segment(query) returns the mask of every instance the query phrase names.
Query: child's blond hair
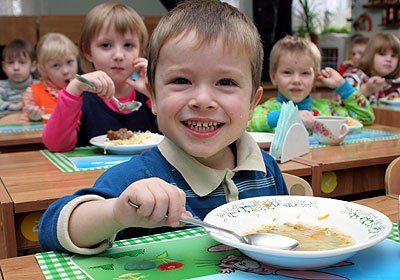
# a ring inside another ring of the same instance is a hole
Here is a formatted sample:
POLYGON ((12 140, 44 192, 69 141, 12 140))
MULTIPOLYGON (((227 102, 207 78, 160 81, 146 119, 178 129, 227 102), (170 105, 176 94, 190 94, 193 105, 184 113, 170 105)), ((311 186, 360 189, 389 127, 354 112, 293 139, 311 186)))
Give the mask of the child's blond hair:
POLYGON ((311 58, 313 63, 312 67, 314 71, 314 73, 318 73, 320 70, 321 60, 321 56, 320 52, 318 48, 314 43, 307 39, 302 37, 294 36, 287 35, 275 43, 270 53, 270 60, 269 69, 270 73, 276 73, 277 69, 279 65, 280 58, 285 55, 291 54, 306 55, 311 58))
POLYGON ((362 57, 359 64, 359 68, 363 71, 369 76, 373 75, 372 71, 374 62, 374 58, 375 54, 386 51, 390 49, 392 50, 394 54, 398 56, 399 60, 396 68, 393 72, 386 76, 386 78, 396 78, 400 73, 400 41, 394 34, 382 32, 379 32, 372 36, 369 41, 362 57))
MULTIPOLYGON (((247 54, 251 65, 252 77, 252 99, 261 84, 261 77, 263 61, 263 48, 259 34, 253 22, 246 16, 237 9, 226 3, 221 2, 218 0, 194 0, 190 1, 184 1, 179 4, 164 17, 160 21, 151 36, 148 51, 148 59, 149 63, 148 72, 148 79, 154 93, 155 74, 159 58, 159 54, 162 47, 169 41, 175 38, 186 35, 191 32, 195 32, 197 37, 196 42, 198 46, 215 42, 220 39, 225 43, 227 50, 233 50, 247 54)), ((210 48, 210 52, 214 51, 210 48)))
POLYGON ((60 33, 48 33, 41 37, 37 45, 36 52, 37 50, 37 59, 38 65, 43 65, 50 60, 63 58, 72 55, 77 57, 79 53, 76 45, 66 36, 60 33))
POLYGON ((148 39, 148 31, 140 15, 132 8, 126 5, 119 3, 103 3, 93 8, 86 16, 82 26, 79 47, 81 58, 81 68, 86 72, 91 72, 95 70, 93 64, 87 60, 85 55, 90 54, 90 45, 95 37, 98 35, 102 28, 113 28, 119 34, 123 35, 128 32, 132 32, 138 36, 140 44, 140 56, 143 56, 146 50, 148 39))

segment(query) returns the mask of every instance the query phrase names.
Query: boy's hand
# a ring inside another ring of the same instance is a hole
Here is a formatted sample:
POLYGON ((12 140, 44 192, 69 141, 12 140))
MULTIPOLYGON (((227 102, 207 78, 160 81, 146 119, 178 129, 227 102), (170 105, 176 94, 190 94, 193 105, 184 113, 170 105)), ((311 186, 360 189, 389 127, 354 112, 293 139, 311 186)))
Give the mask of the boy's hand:
POLYGON ((148 84, 147 73, 148 62, 147 59, 138 57, 135 61, 134 59, 133 63, 135 70, 135 72, 139 73, 139 78, 134 81, 130 79, 129 79, 125 82, 132 86, 135 90, 144 94, 149 98, 151 93, 149 91, 147 85, 148 84))
POLYGON ((113 211, 115 220, 124 227, 138 227, 151 228, 165 226, 177 227, 181 225, 180 219, 192 214, 185 210, 186 198, 185 193, 180 189, 158 178, 150 178, 141 180, 131 184, 120 196, 117 200, 113 211), (137 209, 128 203, 129 200, 140 207, 137 209))
POLYGON ((335 70, 333 68, 327 67, 326 68, 321 70, 318 74, 317 76, 317 80, 321 81, 324 85, 330 88, 337 88, 341 86, 345 81, 343 77, 335 70))
POLYGON ((15 103, 10 103, 7 107, 8 110, 13 111, 20 111, 22 108, 22 102, 19 102, 15 103))
POLYGON ((34 105, 28 105, 25 110, 26 110, 27 114, 29 119, 33 121, 40 121, 42 118, 44 110, 44 108, 39 108, 38 106, 34 105))
POLYGON ((314 117, 312 112, 307 110, 300 110, 299 112, 301 120, 302 118, 303 123, 307 129, 311 129, 314 121, 314 117))
POLYGON ((115 86, 113 80, 103 71, 93 71, 95 72, 88 73, 81 76, 90 82, 96 87, 94 89, 82 82, 75 78, 68 85, 66 89, 68 92, 76 96, 82 96, 83 91, 87 91, 95 93, 100 96, 102 96, 107 99, 110 99, 115 93, 115 86))

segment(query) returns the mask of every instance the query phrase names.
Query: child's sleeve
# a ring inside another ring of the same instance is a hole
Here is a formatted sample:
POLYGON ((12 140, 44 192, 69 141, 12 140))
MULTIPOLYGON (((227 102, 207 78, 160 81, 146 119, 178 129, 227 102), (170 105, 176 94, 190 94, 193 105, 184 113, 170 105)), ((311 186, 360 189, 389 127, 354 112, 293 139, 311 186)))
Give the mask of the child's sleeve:
POLYGON ((6 88, 1 87, 1 84, 0 87, 0 111, 5 111, 9 105, 11 103, 7 101, 5 101, 7 98, 7 93, 5 89, 6 88))
POLYGON ((274 132, 277 125, 280 114, 281 107, 281 103, 276 100, 276 98, 271 98, 259 106, 258 104, 255 108, 252 119, 249 123, 247 130, 250 131, 274 132))
POLYGON ((69 93, 64 88, 60 93, 56 106, 47 124, 44 128, 42 138, 43 138, 43 142, 48 149, 53 152, 63 152, 71 150, 75 148, 77 143, 78 135, 80 128, 80 120, 82 113, 81 109, 82 105, 82 96, 75 96, 69 93))
MULTIPOLYGON (((337 88, 336 91, 341 97, 343 103, 348 115, 349 116, 360 121, 365 125, 370 125, 374 123, 375 118, 373 110, 371 105, 367 98, 362 94, 358 88, 352 87, 346 80, 343 85, 337 88)), ((339 110, 340 105, 335 102, 331 104, 333 104, 333 111, 335 106, 339 110)))

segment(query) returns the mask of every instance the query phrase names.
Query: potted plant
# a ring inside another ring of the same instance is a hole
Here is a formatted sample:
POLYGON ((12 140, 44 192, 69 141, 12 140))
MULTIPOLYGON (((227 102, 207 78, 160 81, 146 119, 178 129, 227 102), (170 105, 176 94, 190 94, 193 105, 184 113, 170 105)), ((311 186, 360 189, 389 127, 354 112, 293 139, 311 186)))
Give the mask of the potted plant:
POLYGON ((299 25, 295 33, 300 36, 310 38, 316 44, 318 40, 318 35, 321 29, 323 24, 323 20, 321 15, 318 11, 318 2, 310 0, 298 0, 298 5, 294 5, 294 13, 297 18, 299 25))

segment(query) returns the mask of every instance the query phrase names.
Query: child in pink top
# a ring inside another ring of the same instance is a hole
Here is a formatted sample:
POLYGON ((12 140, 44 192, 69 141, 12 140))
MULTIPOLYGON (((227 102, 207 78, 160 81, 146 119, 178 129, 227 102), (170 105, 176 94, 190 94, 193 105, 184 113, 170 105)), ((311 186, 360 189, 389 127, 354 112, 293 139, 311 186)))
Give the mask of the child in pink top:
POLYGON ((66 88, 61 91, 57 105, 50 119, 43 132, 43 141, 49 150, 56 152, 61 152, 71 150, 78 146, 88 145, 91 138, 104 134, 109 130, 117 130, 121 128, 127 128, 134 131, 145 131, 158 132, 154 117, 149 106, 146 71, 147 67, 147 59, 140 57, 146 49, 148 38, 148 34, 142 18, 129 6, 117 3, 105 3, 97 6, 88 13, 82 26, 80 42, 81 67, 87 74, 81 75, 95 85, 96 89, 92 89, 76 79, 72 80, 66 88), (144 104, 138 111, 119 111, 114 102, 110 99, 113 95, 121 102, 136 100, 144 104), (139 73, 139 78, 135 81, 129 79, 135 71, 139 73))

